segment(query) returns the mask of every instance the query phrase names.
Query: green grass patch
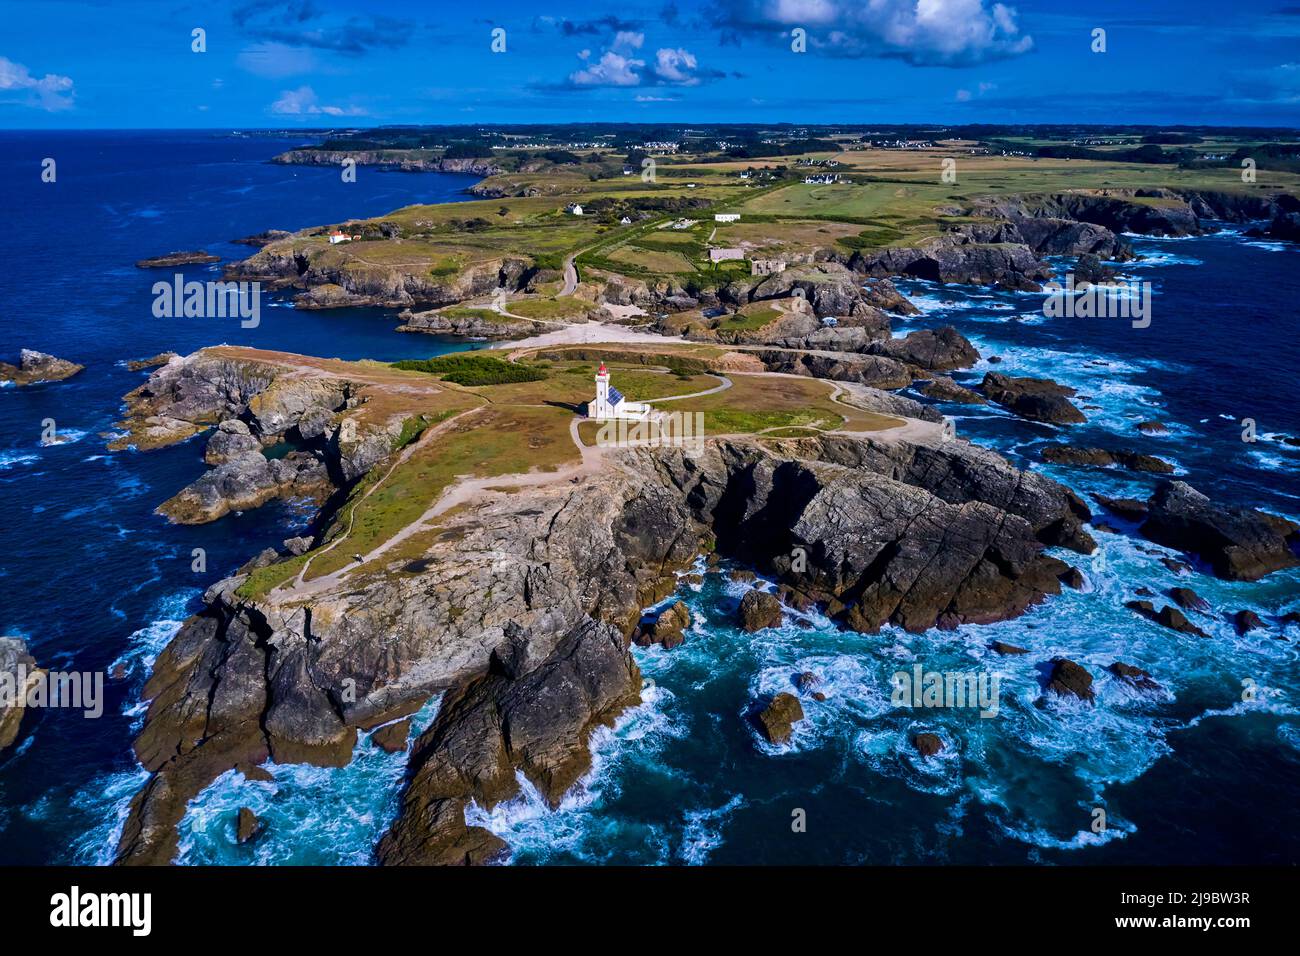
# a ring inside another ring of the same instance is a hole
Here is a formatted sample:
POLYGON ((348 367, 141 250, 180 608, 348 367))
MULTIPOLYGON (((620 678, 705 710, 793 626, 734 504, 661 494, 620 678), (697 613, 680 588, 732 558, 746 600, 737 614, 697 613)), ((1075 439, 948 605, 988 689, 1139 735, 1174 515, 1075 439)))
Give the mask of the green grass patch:
POLYGON ((311 554, 303 554, 251 571, 246 580, 236 589, 236 596, 244 600, 255 601, 265 598, 271 591, 294 578, 309 559, 311 554))
POLYGON ((489 323, 509 323, 513 321, 510 317, 501 314, 491 309, 465 306, 451 306, 440 311, 439 314, 452 319, 462 318, 467 319, 474 319, 489 323))
POLYGON ((748 306, 740 312, 724 317, 716 327, 718 331, 747 331, 759 329, 780 318, 785 314, 779 310, 770 306, 748 306))
POLYGON ((405 360, 394 363, 392 367, 403 370, 423 372, 439 376, 444 380, 467 387, 541 381, 547 377, 545 372, 477 352, 451 354, 423 360, 405 360))

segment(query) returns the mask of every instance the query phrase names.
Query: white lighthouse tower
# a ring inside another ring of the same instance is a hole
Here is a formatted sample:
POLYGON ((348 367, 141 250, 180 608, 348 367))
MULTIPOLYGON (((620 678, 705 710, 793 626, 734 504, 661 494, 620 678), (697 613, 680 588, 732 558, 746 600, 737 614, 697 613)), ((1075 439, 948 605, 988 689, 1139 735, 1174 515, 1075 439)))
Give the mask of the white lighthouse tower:
POLYGON ((591 417, 600 420, 614 417, 609 399, 610 387, 610 375, 603 360, 595 376, 596 388, 596 395, 591 417))
POLYGON ((595 376, 596 390, 595 399, 588 405, 588 417, 594 420, 600 421, 616 419, 642 420, 650 415, 651 407, 645 403, 627 401, 617 388, 610 385, 610 374, 603 360, 595 376))

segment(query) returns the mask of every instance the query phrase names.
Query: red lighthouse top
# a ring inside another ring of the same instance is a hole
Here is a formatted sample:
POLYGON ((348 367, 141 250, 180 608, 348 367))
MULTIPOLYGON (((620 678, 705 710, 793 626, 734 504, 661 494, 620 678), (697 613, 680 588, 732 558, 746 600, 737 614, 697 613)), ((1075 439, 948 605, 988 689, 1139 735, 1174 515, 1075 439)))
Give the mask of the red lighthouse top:
POLYGON ((604 375, 608 374, 606 366, 603 360, 598 370, 598 375, 604 375))

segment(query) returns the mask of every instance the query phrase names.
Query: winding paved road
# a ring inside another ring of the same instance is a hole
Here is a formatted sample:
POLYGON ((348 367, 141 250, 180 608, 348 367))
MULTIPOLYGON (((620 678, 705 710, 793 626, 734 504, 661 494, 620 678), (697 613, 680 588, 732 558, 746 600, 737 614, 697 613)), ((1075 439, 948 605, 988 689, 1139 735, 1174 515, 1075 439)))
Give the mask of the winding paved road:
POLYGON ((564 270, 564 285, 560 293, 561 296, 571 296, 576 290, 579 279, 574 260, 576 254, 567 257, 564 261, 563 272, 564 270))

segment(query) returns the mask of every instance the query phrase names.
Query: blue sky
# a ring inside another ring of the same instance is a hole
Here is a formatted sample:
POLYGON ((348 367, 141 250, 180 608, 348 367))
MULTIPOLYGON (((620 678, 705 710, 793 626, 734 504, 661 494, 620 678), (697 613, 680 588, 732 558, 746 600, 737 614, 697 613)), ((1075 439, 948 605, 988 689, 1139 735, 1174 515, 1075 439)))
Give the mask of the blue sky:
POLYGON ((584 121, 891 122, 1144 122, 1300 126, 1300 1, 1106 0, 1071 4, 1038 0, 637 0, 566 2, 399 2, 395 0, 210 0, 200 3, 158 3, 127 0, 2 0, 0 15, 0 128, 237 127, 369 126, 385 123, 479 123, 584 121), (192 51, 194 29, 205 30, 206 52, 192 51), (493 29, 504 30, 505 52, 493 53, 493 29), (1092 52, 1096 29, 1105 30, 1105 53, 1092 52), (801 29, 806 51, 792 50, 801 29))

